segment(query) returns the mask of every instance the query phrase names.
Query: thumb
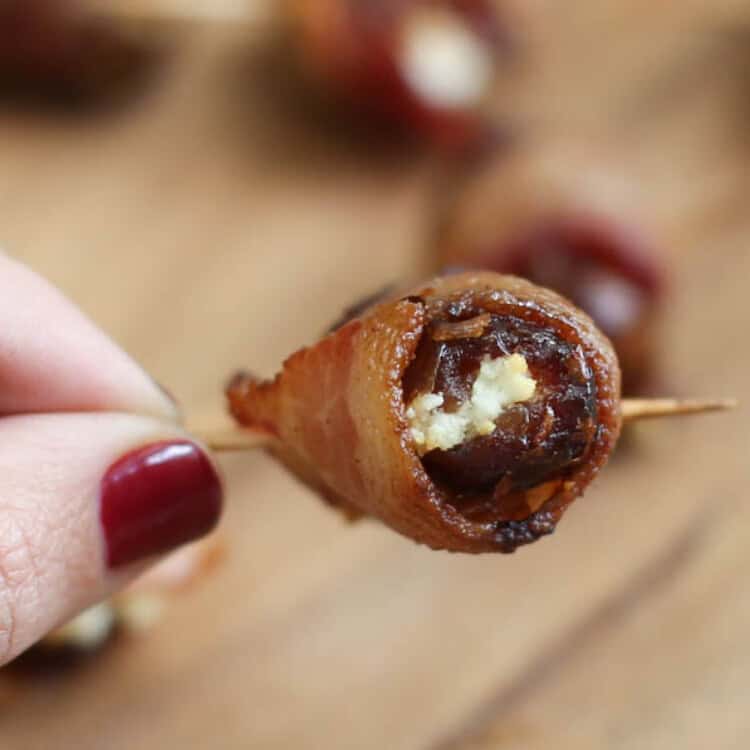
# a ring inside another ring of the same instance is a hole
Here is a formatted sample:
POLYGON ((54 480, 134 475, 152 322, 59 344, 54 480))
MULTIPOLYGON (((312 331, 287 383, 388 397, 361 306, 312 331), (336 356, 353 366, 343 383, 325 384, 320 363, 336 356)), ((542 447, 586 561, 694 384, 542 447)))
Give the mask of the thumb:
POLYGON ((125 585, 156 557, 207 533, 217 524, 222 504, 222 488, 218 473, 206 452, 171 423, 163 423, 147 417, 110 413, 27 415, 0 419, 0 665, 8 662, 48 632, 80 611, 125 585))
POLYGON ((51 412, 119 411, 146 414, 172 420, 178 417, 176 407, 147 374, 55 288, 44 279, 0 252, 0 411, 0 415, 51 412))

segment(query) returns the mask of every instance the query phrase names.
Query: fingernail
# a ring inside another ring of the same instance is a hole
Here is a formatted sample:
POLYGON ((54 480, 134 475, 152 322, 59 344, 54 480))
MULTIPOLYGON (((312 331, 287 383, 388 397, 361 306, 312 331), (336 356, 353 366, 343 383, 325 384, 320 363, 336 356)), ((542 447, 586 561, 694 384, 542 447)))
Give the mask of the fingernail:
POLYGON ((147 445, 124 456, 109 468, 102 480, 100 498, 100 515, 105 537, 107 565, 116 568, 152 556, 161 554, 204 535, 216 526, 221 512, 223 492, 219 476, 205 453, 194 443, 187 441, 173 441, 147 445))

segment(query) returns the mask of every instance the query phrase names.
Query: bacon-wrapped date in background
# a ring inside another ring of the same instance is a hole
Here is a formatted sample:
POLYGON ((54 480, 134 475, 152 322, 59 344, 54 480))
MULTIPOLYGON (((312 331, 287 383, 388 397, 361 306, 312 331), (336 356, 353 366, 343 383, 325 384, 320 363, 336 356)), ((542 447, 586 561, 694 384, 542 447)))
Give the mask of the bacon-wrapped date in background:
POLYGON ((613 348, 588 317, 557 294, 515 277, 479 272, 442 277, 371 306, 313 346, 292 354, 275 380, 263 381, 239 373, 227 387, 231 412, 242 425, 272 436, 272 453, 306 483, 349 515, 372 515, 404 535, 434 548, 465 552, 509 552, 552 532, 569 504, 582 493, 606 461, 618 438, 620 427, 620 371, 613 348))
POLYGON ((162 561, 113 598, 90 607, 72 620, 50 633, 14 664, 17 669, 41 670, 45 671, 78 663, 81 659, 98 654, 122 635, 126 636, 147 633, 162 621, 170 604, 178 597, 202 583, 221 561, 224 555, 224 542, 220 535, 215 534, 207 539, 188 545, 162 561))
POLYGON ((0 0, 0 93, 27 98, 47 97, 64 102, 79 104, 114 100, 136 86, 155 70, 165 48, 164 31, 133 20, 107 18, 92 13, 92 5, 76 0, 0 0))
POLYGON ((308 88, 331 97, 333 105, 363 117, 371 128, 384 126, 418 140, 424 139, 444 149, 463 148, 479 137, 484 128, 484 109, 502 60, 508 55, 510 44, 507 23, 490 0, 383 0, 377 3, 358 0, 284 0, 282 19, 294 64, 308 88))
POLYGON ((659 318, 666 277, 664 257, 644 220, 644 210, 633 197, 634 189, 588 150, 580 152, 564 149, 528 148, 511 155, 497 149, 484 163, 473 165, 448 192, 440 207, 436 257, 438 267, 481 268, 518 275, 561 293, 588 313, 614 344, 622 369, 624 394, 633 395, 648 391, 655 377, 659 318))

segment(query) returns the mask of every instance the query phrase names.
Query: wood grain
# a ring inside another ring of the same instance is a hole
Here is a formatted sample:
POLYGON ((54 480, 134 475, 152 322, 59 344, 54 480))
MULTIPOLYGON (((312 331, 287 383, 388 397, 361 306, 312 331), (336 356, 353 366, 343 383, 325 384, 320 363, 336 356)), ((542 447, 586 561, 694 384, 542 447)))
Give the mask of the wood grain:
MULTIPOLYGON (((743 409, 718 417, 638 426, 594 487, 571 511, 555 537, 509 557, 470 558, 428 552, 368 522, 349 527, 261 455, 224 457, 230 501, 224 528, 231 549, 227 564, 201 591, 176 603, 164 624, 148 638, 124 642, 77 671, 9 677, 0 696, 2 747, 141 748, 185 747, 270 748, 589 747, 727 747, 747 733, 746 565, 750 564, 741 491, 748 478, 746 414, 743 409)), ((377 149, 308 122, 270 86, 262 44, 237 31, 199 27, 185 32, 179 55, 159 86, 128 110, 86 120, 6 108, 0 110, 0 244, 57 283, 179 398, 190 416, 215 414, 226 375, 242 365, 269 375, 289 352, 315 338, 348 302, 416 268, 429 227, 437 165, 427 155, 377 149)), ((539 1, 528 5, 529 53, 497 103, 540 140, 583 139, 607 144, 627 177, 637 182, 674 259, 675 272, 664 339, 665 393, 748 397, 747 280, 750 269, 746 202, 750 148, 739 102, 741 58, 674 4, 585 2, 564 6, 539 1)))

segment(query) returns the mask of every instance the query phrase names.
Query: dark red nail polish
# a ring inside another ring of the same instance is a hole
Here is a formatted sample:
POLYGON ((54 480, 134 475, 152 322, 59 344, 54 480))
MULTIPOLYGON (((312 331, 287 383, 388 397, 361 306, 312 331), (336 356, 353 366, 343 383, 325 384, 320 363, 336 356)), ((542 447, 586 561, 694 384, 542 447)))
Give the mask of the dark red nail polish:
POLYGON ((218 522, 222 505, 222 486, 216 471, 204 452, 191 441, 174 441, 148 445, 127 454, 110 467, 102 480, 100 513, 105 538, 108 567, 115 568, 154 555, 163 553, 208 533, 218 522))

